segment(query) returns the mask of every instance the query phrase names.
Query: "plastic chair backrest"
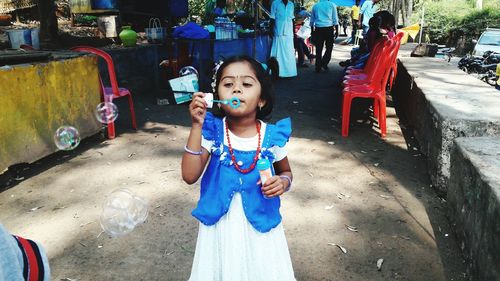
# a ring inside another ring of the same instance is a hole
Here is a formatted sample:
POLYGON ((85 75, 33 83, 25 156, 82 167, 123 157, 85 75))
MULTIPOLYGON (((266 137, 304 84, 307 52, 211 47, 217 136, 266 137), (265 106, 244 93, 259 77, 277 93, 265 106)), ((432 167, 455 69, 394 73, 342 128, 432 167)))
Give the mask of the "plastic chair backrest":
POLYGON ((391 40, 395 42, 396 43, 395 47, 395 51, 394 51, 390 62, 391 68, 390 78, 389 83, 389 89, 391 89, 393 84, 393 80, 394 80, 397 74, 397 57, 398 53, 401 43, 402 38, 405 34, 402 32, 400 32, 394 36, 391 40))
POLYGON ((381 74, 380 80, 376 80, 374 81, 379 81, 378 89, 381 90, 385 89, 387 85, 389 77, 392 71, 392 63, 395 57, 397 57, 398 50, 398 46, 399 46, 398 42, 393 40, 388 40, 387 53, 385 61, 380 74, 381 74))
MULTIPOLYGON (((107 66, 111 85, 114 97, 115 96, 119 96, 119 89, 118 84, 116 78, 116 74, 113 61, 111 56, 107 53, 104 51, 100 49, 88 46, 77 46, 70 49, 75 51, 86 52, 94 54, 102 58, 106 61, 107 66)), ((104 97, 104 86, 102 82, 102 79, 100 77, 101 88, 102 86, 102 93, 104 97)), ((103 98, 106 100, 106 97, 103 98)))
POLYGON ((384 40, 379 40, 375 45, 371 53, 363 70, 365 70, 363 71, 369 75, 370 75, 371 71, 373 71, 374 66, 377 64, 377 61, 380 57, 380 55, 383 49, 383 44, 384 40))
POLYGON ((371 85, 376 89, 374 90, 379 90, 383 89, 383 81, 387 81, 388 73, 390 72, 391 66, 389 63, 392 59, 395 43, 393 40, 383 40, 383 49, 379 59, 373 70, 373 79, 371 79, 371 85))

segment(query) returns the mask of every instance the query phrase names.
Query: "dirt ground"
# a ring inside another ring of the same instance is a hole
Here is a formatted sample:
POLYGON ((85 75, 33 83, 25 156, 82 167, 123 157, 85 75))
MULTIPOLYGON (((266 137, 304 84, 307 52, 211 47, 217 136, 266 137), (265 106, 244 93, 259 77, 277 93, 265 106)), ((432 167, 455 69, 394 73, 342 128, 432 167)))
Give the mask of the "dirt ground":
MULTIPOLYGON (((404 138, 393 107, 388 108, 388 137, 381 140, 377 128, 368 122, 352 122, 348 139, 340 137, 340 89, 337 83, 341 72, 337 62, 348 55, 348 46, 336 46, 329 73, 315 74, 312 67, 299 69, 299 78, 276 82, 276 104, 272 122, 287 116, 292 116, 293 134, 289 144, 289 158, 294 175, 293 189, 282 198, 283 221, 297 280, 413 280, 417 281, 468 280, 458 246, 446 218, 446 202, 438 197, 430 185, 423 156, 404 138), (380 272, 376 264, 378 259, 384 259, 380 272), (341 245, 348 251, 344 254, 340 248, 331 244, 341 245), (357 227, 357 232, 349 230, 346 225, 357 227)), ((190 214, 196 203, 199 193, 199 184, 189 185, 183 183, 180 174, 181 155, 189 132, 189 115, 185 106, 158 106, 144 93, 135 93, 140 129, 132 132, 124 103, 118 102, 121 113, 118 123, 118 137, 112 141, 96 136, 82 142, 75 151, 61 152, 11 172, 12 182, 0 194, 0 220, 11 232, 42 242, 49 256, 53 280, 188 280, 196 242, 198 223, 190 214), (108 194, 124 186, 150 201, 149 216, 146 222, 124 237, 112 238, 100 232, 99 217, 102 203, 108 194)))

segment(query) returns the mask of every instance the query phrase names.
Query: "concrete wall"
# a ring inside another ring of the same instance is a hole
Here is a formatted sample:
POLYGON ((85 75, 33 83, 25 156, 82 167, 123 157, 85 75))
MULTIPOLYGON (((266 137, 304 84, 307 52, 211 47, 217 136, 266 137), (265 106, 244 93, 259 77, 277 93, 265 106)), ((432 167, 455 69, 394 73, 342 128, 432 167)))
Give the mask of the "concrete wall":
POLYGON ((61 125, 71 125, 78 129, 82 139, 99 132, 101 125, 96 121, 93 113, 95 108, 100 102, 100 94, 98 78, 97 61, 95 57, 89 56, 80 56, 78 57, 63 58, 45 63, 26 64, 0 67, 0 173, 9 166, 18 163, 30 163, 57 151, 53 138, 55 132, 61 125))
POLYGON ((477 138, 456 138, 451 154, 450 177, 447 200, 451 220, 454 226, 464 254, 467 261, 467 266, 471 276, 476 280, 500 280, 500 137, 481 137, 477 138))
POLYGON ((399 116, 403 124, 412 129, 421 148, 421 152, 427 156, 428 170, 432 183, 442 195, 446 195, 449 176, 450 162, 450 152, 455 138, 460 137, 491 136, 500 135, 500 95, 497 90, 460 70, 453 65, 449 65, 440 59, 432 58, 420 58, 402 57, 399 62, 397 79, 392 92, 399 116))

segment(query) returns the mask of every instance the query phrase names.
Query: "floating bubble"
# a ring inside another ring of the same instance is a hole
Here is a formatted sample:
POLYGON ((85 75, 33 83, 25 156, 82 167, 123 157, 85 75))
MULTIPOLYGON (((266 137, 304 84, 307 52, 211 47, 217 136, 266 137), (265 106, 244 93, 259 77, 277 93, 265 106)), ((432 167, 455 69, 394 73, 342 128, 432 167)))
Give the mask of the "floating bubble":
POLYGON ((189 75, 194 74, 198 77, 198 71, 192 66, 186 66, 182 68, 181 68, 179 72, 179 75, 180 77, 189 75))
POLYGON ((54 141, 58 149, 63 150, 72 150, 76 148, 79 144, 80 142, 80 137, 79 133, 77 129, 71 126, 62 126, 57 129, 57 130, 54 136, 54 141))
POLYGON ((118 115, 118 109, 116 105, 114 103, 110 102, 105 102, 98 104, 95 111, 95 115, 98 121, 103 124, 106 124, 114 122, 117 119, 118 115))
POLYGON ((129 189, 122 188, 112 192, 104 202, 102 212, 100 218, 100 223, 102 228, 105 232, 113 237, 122 236, 130 232, 139 224, 145 222, 148 215, 148 201, 134 194, 129 189))

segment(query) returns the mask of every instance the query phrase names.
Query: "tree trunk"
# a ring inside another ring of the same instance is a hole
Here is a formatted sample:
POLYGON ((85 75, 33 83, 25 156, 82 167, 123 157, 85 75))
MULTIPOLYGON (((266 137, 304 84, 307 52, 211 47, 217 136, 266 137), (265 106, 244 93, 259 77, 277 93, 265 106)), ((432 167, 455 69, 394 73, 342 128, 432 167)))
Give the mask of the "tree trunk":
POLYGON ((401 5, 401 0, 394 0, 393 7, 393 14, 395 18, 395 25, 398 26, 399 18, 399 12, 401 5))
MULTIPOLYGON (((407 13, 406 15, 409 22, 411 19, 412 14, 413 10, 413 0, 407 0, 407 13)), ((411 25, 410 21, 409 23, 408 21, 407 25, 411 25)))
POLYGON ((476 9, 482 9, 483 3, 483 1, 481 0, 476 0, 476 6, 475 4, 476 9))
MULTIPOLYGON (((406 1, 408 0, 401 0, 400 5, 400 10, 402 22, 401 25, 405 26, 406 24, 406 1)), ((397 23, 396 28, 398 25, 397 23)))
POLYGON ((38 8, 40 20, 40 42, 42 47, 47 46, 52 46, 57 45, 58 37, 58 25, 56 16, 55 11, 55 5, 54 0, 39 0, 38 4, 38 8))

